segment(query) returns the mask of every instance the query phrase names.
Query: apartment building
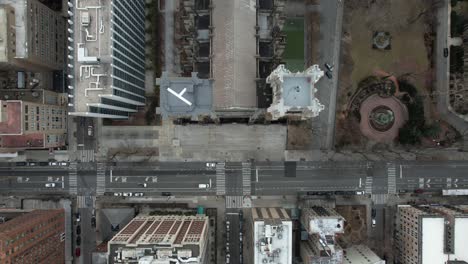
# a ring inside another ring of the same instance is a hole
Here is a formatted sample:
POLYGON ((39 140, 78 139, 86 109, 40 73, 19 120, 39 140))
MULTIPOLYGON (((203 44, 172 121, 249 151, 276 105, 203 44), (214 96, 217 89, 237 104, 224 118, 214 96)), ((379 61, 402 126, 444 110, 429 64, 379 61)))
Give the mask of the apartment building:
POLYGON ((73 6, 70 10, 73 22, 70 26, 73 41, 69 43, 69 55, 71 67, 68 76, 70 84, 68 88, 73 97, 70 101, 71 110, 70 115, 117 119, 126 119, 139 108, 145 105, 145 0, 128 1, 124 0, 91 0, 75 2, 80 6, 73 6))
POLYGON ((66 142, 67 124, 67 95, 45 90, 17 90, 9 89, 0 91, 4 97, 15 99, 0 100, 0 149, 7 151, 17 151, 27 149, 36 149, 59 148, 65 146, 66 142))
POLYGON ((138 215, 108 242, 108 263, 155 263, 162 264, 181 263, 202 264, 207 263, 208 235, 208 217, 204 215, 189 216, 173 215, 138 215))
MULTIPOLYGON (((0 224, 0 263, 7 264, 25 263, 26 264, 60 264, 65 263, 65 246, 64 239, 65 226, 64 213, 63 209, 56 209, 52 210, 35 210, 30 212, 24 213, 19 212, 19 216, 8 219, 2 218, 7 221, 0 224)), ((0 209, 0 217, 4 213, 0 209)), ((11 210, 5 213, 11 214, 11 210)))
POLYGON ((0 70, 46 71, 59 70, 63 70, 65 59, 65 47, 66 35, 65 18, 59 13, 52 10, 43 4, 36 0, 0 0, 0 70))
POLYGON ((397 212, 397 219, 396 248, 398 252, 398 262, 404 264, 429 264, 452 263, 455 261, 468 261, 468 252, 465 247, 468 243, 468 205, 446 206, 419 206, 399 205, 397 212))

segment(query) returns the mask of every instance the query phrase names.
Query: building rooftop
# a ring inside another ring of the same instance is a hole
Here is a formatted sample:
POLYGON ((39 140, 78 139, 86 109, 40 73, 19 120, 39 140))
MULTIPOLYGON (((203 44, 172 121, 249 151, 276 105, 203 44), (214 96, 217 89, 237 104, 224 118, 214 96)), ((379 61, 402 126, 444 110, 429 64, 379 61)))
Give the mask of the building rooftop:
POLYGON ((255 1, 235 1, 213 0, 214 9, 213 14, 214 35, 213 40, 213 76, 214 80, 213 89, 213 103, 215 110, 234 109, 247 109, 256 108, 257 104, 255 77, 256 79, 256 38, 255 40, 256 12, 255 1))
POLYGON ((198 115, 210 115, 212 108, 212 82, 208 80, 203 80, 198 78, 196 73, 192 73, 192 77, 169 77, 167 72, 163 72, 161 79, 157 79, 160 86, 160 95, 161 114, 166 118, 170 116, 185 117, 191 117, 195 120, 198 115))
POLYGON ((368 247, 364 245, 353 245, 353 246, 346 248, 344 252, 343 264, 385 264, 385 261, 381 259, 368 247))
POLYGON ((315 96, 316 91, 315 84, 324 74, 316 64, 310 67, 303 72, 291 73, 284 65, 280 65, 267 77, 266 82, 272 86, 273 90, 273 104, 268 108, 268 112, 272 114, 272 119, 275 120, 289 114, 300 114, 303 120, 304 119, 315 117, 324 109, 324 107, 315 96))
POLYGON ((0 100, 1 107, 0 110, 0 135, 18 135, 22 134, 23 130, 22 115, 22 101, 4 101, 0 100))
POLYGON ((254 255, 254 263, 275 263, 284 263, 282 264, 292 263, 292 223, 286 211, 282 208, 252 208, 252 215, 254 227, 253 231, 254 255))
POLYGON ((318 234, 322 237, 326 235, 334 235, 337 233, 344 233, 344 218, 335 211, 334 209, 325 207, 317 206, 312 206, 311 208, 307 208, 303 209, 301 219, 302 224, 304 225, 310 234, 318 234))

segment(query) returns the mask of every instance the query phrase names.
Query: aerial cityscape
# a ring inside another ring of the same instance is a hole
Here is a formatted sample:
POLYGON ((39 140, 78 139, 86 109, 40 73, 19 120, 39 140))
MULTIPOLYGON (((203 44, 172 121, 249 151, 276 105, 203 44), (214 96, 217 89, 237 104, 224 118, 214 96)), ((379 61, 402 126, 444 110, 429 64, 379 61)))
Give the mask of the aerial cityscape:
POLYGON ((0 0, 0 264, 399 264, 468 264, 468 0, 0 0))

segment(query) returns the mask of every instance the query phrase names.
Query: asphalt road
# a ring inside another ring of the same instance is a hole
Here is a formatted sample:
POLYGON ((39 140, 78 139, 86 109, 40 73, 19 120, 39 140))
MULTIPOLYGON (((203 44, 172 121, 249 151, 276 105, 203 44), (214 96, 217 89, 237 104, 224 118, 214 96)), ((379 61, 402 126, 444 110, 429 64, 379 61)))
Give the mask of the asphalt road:
MULTIPOLYGON (((468 161, 408 161, 391 163, 377 162, 302 162, 297 163, 295 175, 285 175, 284 162, 259 162, 252 165, 251 176, 252 195, 283 195, 309 191, 367 191, 374 194, 381 193, 389 193, 389 182, 393 179, 396 186, 396 191, 411 191, 417 189, 422 189, 426 191, 439 191, 445 188, 468 188, 468 161), (394 174, 389 173, 390 167, 394 167, 394 174)), ((106 166, 105 177, 105 192, 143 192, 148 195, 158 195, 162 192, 169 192, 179 195, 216 195, 216 174, 214 169, 206 167, 204 163, 189 163, 185 162, 165 164, 140 163, 136 166, 113 164, 106 166), (198 184, 210 184, 210 188, 200 189, 198 184), (147 188, 143 187, 141 183, 147 183, 147 188)), ((59 193, 68 192, 68 169, 64 167, 39 166, 35 167, 17 167, 13 164, 0 165, 0 192, 15 193, 59 193), (45 188, 47 182, 56 182, 56 188, 45 188)), ((226 164, 226 195, 242 195, 242 168, 238 163, 226 164)), ((78 170, 78 185, 81 193, 85 195, 95 195, 96 183, 96 175, 95 166, 84 166, 87 170, 78 170)))
POLYGON ((317 63, 322 70, 326 71, 324 64, 327 63, 334 66, 333 75, 333 79, 328 79, 325 74, 316 85, 318 90, 316 95, 320 102, 326 106, 317 119, 318 122, 313 122, 319 126, 315 128, 319 131, 320 137, 314 134, 313 142, 320 141, 318 146, 314 146, 315 148, 326 149, 332 148, 334 144, 335 119, 336 99, 338 86, 339 64, 341 37, 343 9, 343 3, 339 0, 329 0, 325 1, 319 1, 318 10, 320 13, 320 39, 318 47, 319 51, 319 61, 311 63, 317 63))

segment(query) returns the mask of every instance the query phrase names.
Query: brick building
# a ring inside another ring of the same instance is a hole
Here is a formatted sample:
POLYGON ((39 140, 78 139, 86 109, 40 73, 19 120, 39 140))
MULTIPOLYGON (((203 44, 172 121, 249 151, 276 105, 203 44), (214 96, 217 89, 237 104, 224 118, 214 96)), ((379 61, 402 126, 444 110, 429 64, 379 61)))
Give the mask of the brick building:
POLYGON ((65 262, 65 257, 64 252, 65 248, 64 241, 62 241, 62 235, 65 231, 64 222, 64 211, 61 209, 53 210, 35 210, 31 212, 23 214, 5 222, 0 225, 0 263, 5 264, 56 264, 61 264, 65 262))

